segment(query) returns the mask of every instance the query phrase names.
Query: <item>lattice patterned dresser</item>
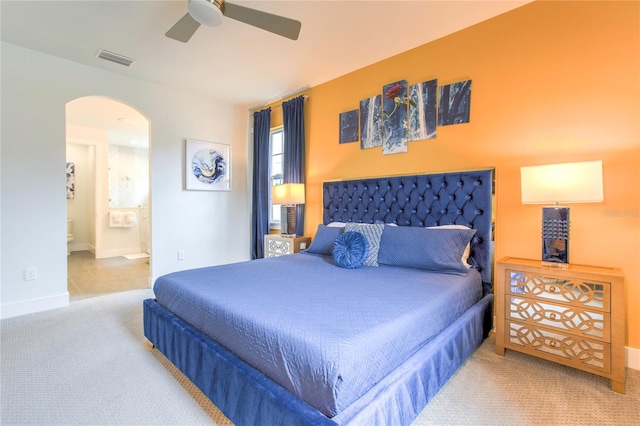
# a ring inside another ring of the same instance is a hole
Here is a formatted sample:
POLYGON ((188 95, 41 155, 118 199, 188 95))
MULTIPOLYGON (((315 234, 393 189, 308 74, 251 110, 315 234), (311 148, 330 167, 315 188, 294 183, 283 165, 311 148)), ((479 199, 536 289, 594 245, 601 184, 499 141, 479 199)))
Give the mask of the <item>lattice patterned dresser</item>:
POLYGON ((506 348, 511 349, 593 373, 610 379, 611 387, 615 392, 624 393, 625 383, 625 298, 624 277, 619 268, 604 268, 570 264, 567 268, 545 266, 539 261, 506 257, 497 262, 495 297, 496 315, 496 352, 503 356, 506 348))
POLYGON ((284 236, 277 234, 269 234, 264 236, 264 258, 275 257, 283 255, 296 253, 309 247, 311 241, 310 237, 295 236, 297 237, 284 236))

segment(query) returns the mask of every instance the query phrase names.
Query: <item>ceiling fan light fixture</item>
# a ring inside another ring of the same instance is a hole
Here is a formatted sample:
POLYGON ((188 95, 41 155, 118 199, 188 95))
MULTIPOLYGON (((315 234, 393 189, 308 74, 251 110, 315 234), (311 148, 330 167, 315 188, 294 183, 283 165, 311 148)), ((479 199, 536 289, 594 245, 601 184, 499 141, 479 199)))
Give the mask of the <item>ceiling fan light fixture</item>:
POLYGON ((193 18, 201 24, 208 26, 218 26, 221 24, 223 17, 223 2, 216 0, 189 0, 188 7, 188 12, 193 18))
POLYGON ((297 41, 302 24, 296 20, 228 2, 224 0, 188 0, 188 12, 164 34, 169 38, 185 43, 192 37, 201 24, 208 26, 217 26, 221 25, 223 18, 229 18, 261 29, 297 41))

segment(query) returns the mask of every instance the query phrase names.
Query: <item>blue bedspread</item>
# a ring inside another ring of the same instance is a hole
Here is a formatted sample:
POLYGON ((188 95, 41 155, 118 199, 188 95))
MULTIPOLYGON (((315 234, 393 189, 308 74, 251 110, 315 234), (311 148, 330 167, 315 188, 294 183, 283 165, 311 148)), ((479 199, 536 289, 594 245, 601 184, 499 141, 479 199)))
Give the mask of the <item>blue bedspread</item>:
POLYGON ((467 276, 430 273, 423 270, 383 266, 345 269, 334 266, 330 258, 302 253, 280 257, 172 273, 157 279, 153 290, 159 303, 331 418, 348 406, 458 317, 483 296, 480 275, 472 269, 467 276))

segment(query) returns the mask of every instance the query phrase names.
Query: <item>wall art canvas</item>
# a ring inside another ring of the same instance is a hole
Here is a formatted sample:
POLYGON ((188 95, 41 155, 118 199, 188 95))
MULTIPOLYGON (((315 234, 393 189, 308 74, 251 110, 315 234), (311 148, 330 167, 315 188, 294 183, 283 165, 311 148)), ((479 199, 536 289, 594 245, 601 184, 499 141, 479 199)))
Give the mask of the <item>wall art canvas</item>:
POLYGON ((427 81, 409 86, 409 96, 410 100, 409 111, 409 141, 413 141, 436 138, 437 118, 437 79, 427 81))
POLYGON ((75 199, 75 163, 71 162, 66 162, 66 199, 75 199))
POLYGON ((381 110, 382 104, 381 95, 377 95, 360 101, 360 133, 361 149, 365 149, 382 146, 382 131, 381 110))
POLYGON ((440 87, 440 98, 438 123, 440 126, 457 124, 468 123, 470 118, 470 107, 471 85, 471 80, 468 80, 440 87))
POLYGON ((185 185, 187 190, 196 190, 227 191, 231 189, 231 148, 229 145, 195 140, 186 140, 185 159, 186 159, 185 174, 185 185))
POLYGON ((346 112, 340 114, 340 127, 339 142, 340 144, 354 142, 358 141, 359 132, 358 123, 358 110, 354 110, 346 112))
POLYGON ((383 121, 383 154, 393 154, 407 151, 407 112, 410 101, 407 95, 407 81, 403 80, 383 86, 383 109, 382 113, 383 121))

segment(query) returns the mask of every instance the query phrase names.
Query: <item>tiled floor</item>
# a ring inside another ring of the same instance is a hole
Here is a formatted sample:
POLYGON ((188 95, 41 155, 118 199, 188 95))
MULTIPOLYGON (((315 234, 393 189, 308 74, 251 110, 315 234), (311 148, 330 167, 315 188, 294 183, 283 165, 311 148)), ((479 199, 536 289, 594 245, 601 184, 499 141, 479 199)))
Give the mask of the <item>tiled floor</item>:
POLYGON ((101 259, 95 259, 93 254, 88 251, 74 251, 68 257, 68 289, 71 301, 97 296, 109 293, 119 292, 136 289, 149 288, 149 258, 130 260, 123 257, 117 257, 101 259))

